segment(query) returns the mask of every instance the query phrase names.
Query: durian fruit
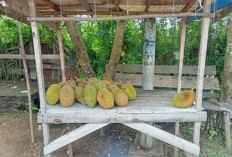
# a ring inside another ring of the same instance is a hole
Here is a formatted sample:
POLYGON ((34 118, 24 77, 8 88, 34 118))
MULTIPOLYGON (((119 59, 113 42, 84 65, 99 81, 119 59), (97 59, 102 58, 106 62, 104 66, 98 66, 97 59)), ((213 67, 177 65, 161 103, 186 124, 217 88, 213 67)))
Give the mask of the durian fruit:
POLYGON ((76 81, 72 79, 71 79, 67 81, 66 82, 67 85, 71 85, 73 87, 77 86, 76 85, 76 81))
POLYGON ((102 88, 108 89, 107 85, 105 83, 101 82, 97 82, 95 85, 95 86, 98 92, 99 91, 101 87, 102 88))
POLYGON ((75 96, 76 100, 80 102, 81 104, 86 105, 86 102, 84 98, 84 88, 82 87, 76 87, 75 90, 75 96))
POLYGON ((79 87, 80 84, 86 84, 86 80, 82 78, 80 79, 76 78, 76 83, 79 87))
POLYGON ((195 100, 195 94, 193 90, 186 90, 188 91, 179 92, 174 95, 172 101, 172 103, 175 107, 184 108, 191 106, 195 100))
POLYGON ((62 87, 65 85, 65 82, 62 82, 58 83, 59 86, 62 87))
POLYGON ((59 97, 60 87, 61 89, 60 85, 56 84, 51 84, 53 85, 50 85, 46 92, 46 97, 47 103, 51 105, 54 105, 59 101, 59 97))
POLYGON ((73 88, 69 85, 64 85, 60 90, 59 96, 60 98, 60 102, 63 107, 69 107, 74 103, 75 99, 75 94, 73 88))
POLYGON ((95 86, 95 85, 98 81, 98 79, 96 78, 91 78, 88 80, 88 84, 95 86))
POLYGON ((110 84, 112 85, 108 85, 108 88, 110 91, 115 88, 119 88, 115 85, 117 84, 110 84))
POLYGON ((105 80, 101 80, 101 82, 102 82, 108 86, 108 85, 113 84, 111 82, 104 79, 105 80))
POLYGON ((132 100, 136 98, 136 91, 133 86, 129 83, 125 83, 127 84, 123 84, 121 87, 122 90, 127 94, 128 98, 128 100, 132 100))
POLYGON ((112 79, 108 78, 104 78, 104 80, 106 80, 110 82, 112 83, 110 84, 114 84, 114 81, 112 79))
POLYGON ((116 104, 121 107, 123 107, 127 105, 128 103, 128 98, 127 94, 116 86, 116 88, 112 89, 111 92, 113 95, 115 104, 116 104))
POLYGON ((84 98, 88 106, 91 108, 95 107, 97 102, 97 89, 92 85, 86 85, 84 91, 84 98))
POLYGON ((121 89, 121 88, 123 84, 120 82, 115 82, 116 86, 121 89))
POLYGON ((97 99, 100 105, 101 106, 105 109, 109 109, 113 107, 114 105, 114 99, 112 94, 108 89, 102 88, 98 91, 97 98, 97 99))

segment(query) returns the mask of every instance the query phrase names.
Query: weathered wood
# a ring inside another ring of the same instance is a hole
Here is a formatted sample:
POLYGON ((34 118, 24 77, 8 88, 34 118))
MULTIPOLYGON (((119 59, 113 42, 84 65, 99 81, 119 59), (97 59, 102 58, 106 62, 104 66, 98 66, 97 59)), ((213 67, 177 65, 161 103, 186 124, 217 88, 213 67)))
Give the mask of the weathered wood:
POLYGON ((60 11, 60 8, 52 3, 51 1, 47 0, 40 0, 42 1, 48 6, 50 6, 48 7, 56 11, 60 11))
POLYGON ((23 64, 25 76, 27 87, 29 109, 30 126, 31 138, 32 143, 34 143, 34 134, 32 114, 32 108, 31 91, 30 82, 28 70, 27 65, 26 59, 26 55, 24 47, 23 39, 22 35, 21 22, 18 21, 17 23, 18 23, 19 40, 20 44, 20 51, 22 55, 23 60, 23 64))
POLYGON ((156 32, 156 20, 155 18, 153 19, 145 19, 144 37, 143 52, 143 62, 142 67, 143 65, 142 83, 142 88, 145 90, 153 90, 154 80, 154 74, 155 56, 155 50, 156 32))
POLYGON ((200 147, 192 143, 178 137, 162 130, 144 123, 124 123, 124 125, 125 125, 132 128, 142 132, 153 137, 165 142, 172 145, 177 147, 194 155, 196 155, 198 156, 200 152, 200 147))
POLYGON ((232 103, 232 77, 231 79, 232 73, 232 22, 231 18, 228 19, 227 30, 227 39, 226 48, 224 64, 223 74, 223 78, 221 88, 221 94, 220 101, 230 103, 232 103))
POLYGON ((219 111, 232 112, 232 105, 231 105, 228 103, 222 103, 222 107, 219 106, 211 103, 207 101, 203 101, 202 104, 202 106, 204 109, 205 110, 219 111))
MULTIPOLYGON (((22 55, 20 54, 0 54, 0 59, 23 59, 22 55)), ((41 55, 42 59, 46 60, 44 59, 51 60, 55 60, 60 59, 59 55, 55 55, 48 54, 44 55, 41 55)), ((29 60, 35 60, 35 55, 26 55, 26 59, 29 60)))
POLYGON ((84 76, 90 78, 95 76, 94 72, 91 66, 91 65, 87 52, 84 41, 83 40, 82 35, 79 29, 76 25, 76 22, 72 22, 68 21, 67 23, 66 21, 68 31, 71 39, 72 40, 78 61, 82 69, 84 76))
POLYGON ((124 33, 127 25, 127 21, 118 21, 117 24, 116 28, 114 41, 111 54, 109 61, 109 62, 105 67, 105 74, 106 78, 111 78, 113 81, 115 76, 116 70, 116 68, 119 62, 120 58, 121 51, 123 46, 124 33))
MULTIPOLYGON (((206 121, 207 116, 207 112, 194 112, 186 113, 188 112, 182 113, 106 113, 102 111, 103 112, 97 113, 91 113, 87 112, 79 114, 77 112, 79 111, 74 110, 70 112, 62 113, 57 112, 53 112, 53 110, 49 110, 49 113, 38 113, 37 118, 38 123, 125 123, 152 122, 191 122, 206 121)), ((63 109, 60 105, 60 107, 57 107, 62 110, 63 109)), ((74 108, 77 109, 77 107, 74 108)))
POLYGON ((148 10, 151 5, 151 0, 147 0, 146 9, 145 7, 145 12, 148 12, 148 10))
POLYGON ((108 17, 104 17, 88 18, 70 17, 38 17, 32 18, 34 17, 28 17, 27 20, 30 21, 35 21, 40 22, 45 21, 43 22, 50 21, 104 21, 121 20, 138 19, 153 18, 157 18, 174 17, 192 16, 198 16, 210 18, 213 18, 213 14, 211 13, 195 13, 187 12, 185 13, 167 14, 156 14, 138 15, 122 16, 108 17))
POLYGON ((224 114, 224 121, 225 135, 226 148, 229 149, 231 148, 231 139, 230 135, 231 137, 230 132, 230 112, 226 112, 222 113, 224 114))
POLYGON ((70 132, 56 139, 44 147, 44 154, 46 155, 68 144, 85 136, 105 126, 109 124, 110 123, 102 123, 100 124, 85 124, 84 126, 77 128, 77 129, 70 132))
POLYGON ((88 4, 88 1, 84 0, 79 0, 82 6, 88 11, 92 10, 91 9, 88 4))
MULTIPOLYGON (((119 6, 119 1, 121 0, 115 0, 115 5, 117 13, 120 9, 119 6)), ((98 15, 99 15, 99 14, 98 13, 98 15)))
POLYGON ((186 12, 190 10, 193 6, 195 3, 196 5, 196 0, 189 0, 187 4, 185 6, 181 11, 182 12, 186 12))
POLYGON ((58 41, 59 49, 60 61, 62 78, 62 81, 65 81, 65 63, 64 52, 63 41, 62 32, 60 26, 61 28, 61 23, 59 22, 57 22, 57 33, 58 41))
MULTIPOLYGON (((155 75, 154 78, 154 87, 164 87, 173 88, 177 88, 178 83, 178 77, 176 76, 159 75, 155 75)), ((115 81, 119 81, 120 80, 124 83, 130 83, 133 85, 137 86, 141 86, 142 84, 142 74, 129 74, 117 73, 115 77, 115 81)), ((205 89, 212 90, 220 90, 218 79, 213 77, 205 77, 204 80, 204 84, 203 88, 205 89)), ((197 79, 196 77, 182 76, 182 88, 195 88, 197 85, 197 79)))
MULTIPOLYGON (((50 141, 50 137, 49 124, 42 124, 43 132, 44 146, 48 145, 50 141)), ((52 157, 52 153, 45 155, 45 157, 52 157)))
MULTIPOLYGON (((129 72, 138 73, 142 73, 142 65, 140 64, 118 64, 117 69, 118 72, 129 72)), ((154 70, 156 74, 178 74, 178 66, 160 65, 155 65, 155 70, 154 70)), ((186 74, 197 75, 198 67, 199 66, 188 66, 184 65, 183 68, 182 74, 186 74)), ((214 65, 212 66, 205 66, 205 71, 204 75, 210 75, 208 76, 215 75, 216 75, 216 66, 214 65)))
POLYGON ((177 92, 180 92, 181 90, 181 84, 182 76, 183 66, 184 50, 185 45, 186 29, 186 23, 187 17, 182 17, 181 32, 181 37, 180 48, 180 52, 179 65, 178 70, 179 68, 178 77, 178 83, 177 92))

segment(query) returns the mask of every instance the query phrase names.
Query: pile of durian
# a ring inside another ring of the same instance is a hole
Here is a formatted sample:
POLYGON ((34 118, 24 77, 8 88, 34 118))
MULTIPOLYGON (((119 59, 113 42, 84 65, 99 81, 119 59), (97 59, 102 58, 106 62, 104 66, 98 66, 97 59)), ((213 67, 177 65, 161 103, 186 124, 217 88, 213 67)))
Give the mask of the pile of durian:
POLYGON ((105 109, 109 109, 113 108, 115 104, 120 107, 126 106, 129 103, 127 102, 136 98, 136 91, 133 86, 129 83, 115 82, 109 78, 105 78, 102 80, 96 78, 84 79, 75 79, 77 80, 71 79, 65 82, 61 82, 57 84, 53 84, 47 89, 46 94, 46 99, 48 104, 53 105, 57 104, 60 100, 61 105, 64 107, 69 107, 73 105, 76 99, 80 104, 86 105, 91 108, 93 108, 98 104, 105 109))

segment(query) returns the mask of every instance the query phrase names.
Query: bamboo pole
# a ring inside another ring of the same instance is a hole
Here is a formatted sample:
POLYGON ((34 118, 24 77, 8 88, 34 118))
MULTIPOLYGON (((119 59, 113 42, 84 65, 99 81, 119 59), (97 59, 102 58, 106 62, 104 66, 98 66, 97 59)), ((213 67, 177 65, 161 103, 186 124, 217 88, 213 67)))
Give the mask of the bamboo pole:
POLYGON ((18 30, 19 34, 20 48, 20 52, 22 56, 24 69, 26 82, 27 86, 28 96, 29 110, 30 124, 31 138, 31 142, 34 143, 34 138, 33 123, 32 110, 31 95, 31 90, 29 78, 28 67, 27 69, 26 55, 25 51, 24 46, 22 35, 21 22, 18 21, 18 30))
POLYGON ((28 17, 27 20, 30 21, 44 22, 47 21, 104 21, 121 20, 139 19, 150 18, 158 18, 173 17, 195 16, 198 16, 212 18, 214 17, 212 13, 196 13, 186 12, 186 13, 168 14, 156 14, 140 15, 122 16, 109 17, 105 17, 89 18, 70 17, 28 17))

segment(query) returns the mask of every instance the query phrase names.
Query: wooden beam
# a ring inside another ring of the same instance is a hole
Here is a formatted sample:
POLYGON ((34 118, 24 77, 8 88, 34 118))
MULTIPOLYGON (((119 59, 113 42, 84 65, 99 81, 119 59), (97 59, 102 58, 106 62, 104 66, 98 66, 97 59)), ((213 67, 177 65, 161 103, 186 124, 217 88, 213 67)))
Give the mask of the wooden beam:
POLYGON ((92 10, 91 9, 88 4, 88 1, 86 0, 79 0, 82 6, 88 11, 92 10))
POLYGON ((120 9, 119 6, 120 0, 115 0, 115 5, 117 13, 120 9))
MULTIPOLYGON (((95 12, 93 11, 63 11, 63 15, 65 16, 70 15, 95 15, 95 12)), ((97 11, 97 15, 119 15, 117 16, 122 15, 127 15, 127 12, 125 11, 97 11)), ((158 14, 161 12, 150 12, 138 11, 140 12, 134 11, 130 11, 130 15, 136 15, 153 14, 158 14)), ((60 12, 50 11, 39 11, 44 15, 60 15, 60 12)), ((170 12, 163 12, 163 14, 173 14, 170 12)))
POLYGON ((43 2, 48 6, 50 6, 48 7, 56 11, 60 11, 60 8, 54 4, 49 0, 40 0, 43 2))
POLYGON ((160 140, 167 143, 177 147, 194 155, 200 156, 199 155, 200 151, 200 147, 199 146, 187 141, 176 136, 172 134, 157 128, 144 123, 124 123, 124 125, 125 125, 139 131, 151 136, 160 140))
MULTIPOLYGON (((0 54, 0 59, 23 59, 22 55, 20 54, 0 54)), ((60 59, 60 56, 58 55, 54 55, 48 54, 44 55, 46 54, 42 55, 41 54, 42 59, 52 60, 56 60, 60 59)), ((26 55, 26 59, 29 60, 35 60, 35 55, 26 55)))
POLYGON ((159 17, 160 18, 171 17, 175 17, 192 16, 200 16, 210 18, 214 17, 213 16, 213 14, 209 13, 194 13, 186 12, 186 13, 168 14, 157 14, 141 15, 123 16, 110 17, 106 17, 88 18, 70 17, 38 17, 32 18, 34 17, 28 17, 27 20, 30 21, 35 21, 39 22, 44 21, 104 21, 121 20, 138 19, 151 18, 155 18, 159 17))
POLYGON ((225 131, 225 136, 226 148, 229 149, 231 148, 231 139, 230 135, 231 137, 230 132, 230 112, 223 112, 224 116, 223 115, 224 120, 223 120, 225 131))
POLYGON ((182 12, 187 12, 192 8, 195 3, 196 5, 196 0, 189 0, 187 4, 185 6, 181 11, 182 12))
MULTIPOLYGON (((34 16, 32 15, 30 15, 28 5, 24 5, 26 4, 18 1, 7 1, 7 3, 8 3, 10 7, 8 8, 6 8, 8 13, 8 9, 9 11, 9 17, 16 19, 19 21, 24 22, 27 24, 30 24, 29 21, 26 20, 26 17, 30 16, 34 16)), ((56 30, 56 24, 52 21, 48 22, 41 22, 41 24, 43 24, 48 27, 54 30, 56 30)), ((3 11, 3 14, 5 14, 5 9, 2 7, 0 7, 0 10, 4 10, 3 11)), ((37 15, 41 17, 45 16, 40 13, 37 13, 37 15)), ((2 11, 0 11, 1 13, 2 11)))
POLYGON ((147 0, 146 9, 145 7, 145 12, 148 12, 148 10, 151 4, 151 0, 147 0))
POLYGON ((98 124, 85 124, 85 125, 74 130, 56 139, 44 147, 44 154, 46 155, 66 145, 83 137, 103 127, 108 125, 110 123, 100 123, 98 124))
POLYGON ((132 114, 127 113, 125 114, 118 114, 112 113, 110 114, 104 113, 104 116, 102 116, 103 113, 89 115, 87 114, 78 114, 74 112, 72 113, 48 113, 42 114, 44 113, 38 113, 37 119, 38 123, 56 123, 57 119, 60 123, 113 123, 128 123, 147 122, 151 122, 149 121, 156 122, 189 122, 202 121, 206 121, 207 116, 206 112, 190 113, 166 114, 168 113, 144 114, 138 114, 140 113, 132 114))

